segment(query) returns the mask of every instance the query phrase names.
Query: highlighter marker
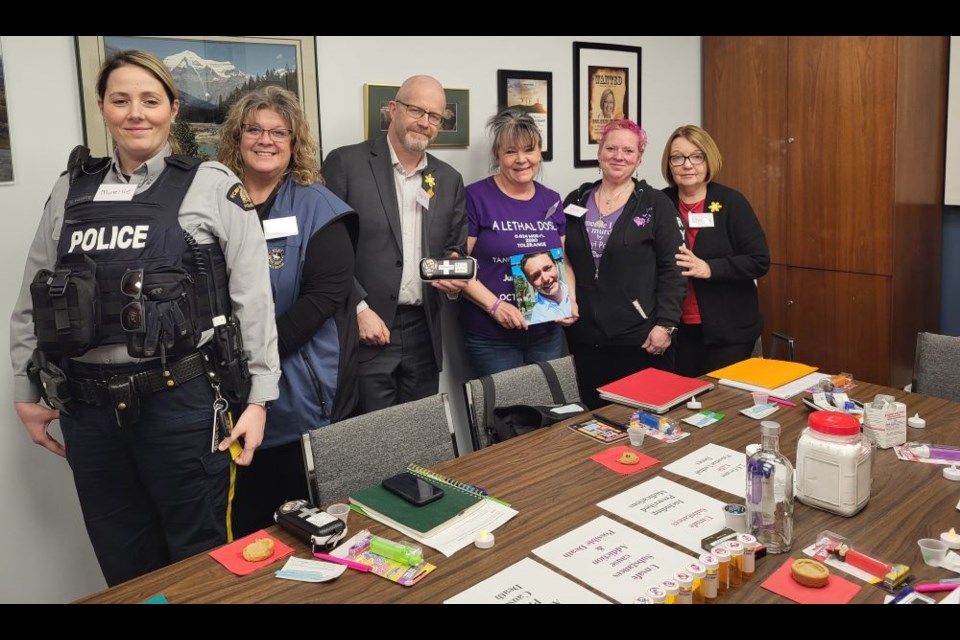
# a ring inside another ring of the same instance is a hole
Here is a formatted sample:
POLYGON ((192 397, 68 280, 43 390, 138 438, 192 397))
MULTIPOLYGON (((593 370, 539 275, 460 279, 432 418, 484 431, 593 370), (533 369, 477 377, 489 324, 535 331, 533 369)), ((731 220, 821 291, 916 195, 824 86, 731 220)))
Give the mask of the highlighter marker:
POLYGON ((928 583, 926 584, 918 584, 913 587, 916 592, 921 593, 952 591, 955 589, 960 588, 960 583, 928 583))

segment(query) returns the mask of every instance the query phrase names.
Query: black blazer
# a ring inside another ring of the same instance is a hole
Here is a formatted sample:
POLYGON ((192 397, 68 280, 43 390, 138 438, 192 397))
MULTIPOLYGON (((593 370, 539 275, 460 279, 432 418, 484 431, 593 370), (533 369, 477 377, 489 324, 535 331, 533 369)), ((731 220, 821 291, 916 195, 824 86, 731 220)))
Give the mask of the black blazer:
MULTIPOLYGON (((388 328, 392 326, 397 310, 403 263, 399 208, 389 147, 385 136, 377 139, 335 149, 327 157, 321 170, 327 187, 359 214, 359 237, 356 253, 356 293, 381 317, 388 328)), ((425 257, 444 257, 455 251, 464 256, 467 232, 464 184, 461 175, 449 165, 427 153, 427 166, 422 175, 432 175, 436 181, 429 209, 423 212, 422 245, 424 255, 413 257, 418 261, 425 257)), ((424 284, 422 299, 438 368, 442 367, 440 307, 445 296, 430 285, 424 284)), ((366 361, 376 356, 379 349, 366 347, 361 350, 360 361, 366 361)))
MULTIPOLYGON (((642 345, 655 324, 670 327, 679 325, 682 301, 686 294, 686 282, 676 264, 675 255, 684 238, 682 219, 666 197, 643 181, 636 181, 635 190, 613 228, 597 270, 583 218, 567 214, 566 254, 576 278, 576 295, 580 319, 566 330, 568 338, 586 345, 642 345)), ((565 198, 564 208, 573 203, 584 207, 599 183, 585 184, 565 198)))
MULTIPOLYGON (((715 227, 699 229, 694 248, 694 254, 708 263, 712 274, 710 279, 689 278, 694 288, 701 314, 704 344, 733 344, 754 342, 761 333, 763 324, 755 280, 768 273, 770 262, 769 250, 764 232, 751 206, 744 196, 735 190, 716 183, 710 183, 707 187, 706 206, 708 211, 713 204, 719 205, 719 209, 714 215, 715 227)), ((677 210, 678 205, 678 188, 673 186, 664 191, 677 210)))

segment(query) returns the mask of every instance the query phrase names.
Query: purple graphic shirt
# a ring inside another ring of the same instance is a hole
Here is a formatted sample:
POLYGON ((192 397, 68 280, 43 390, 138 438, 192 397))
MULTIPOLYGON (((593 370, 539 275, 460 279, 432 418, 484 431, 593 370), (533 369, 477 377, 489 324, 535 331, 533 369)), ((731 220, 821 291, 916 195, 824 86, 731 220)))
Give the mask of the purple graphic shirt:
POLYGON ((599 263, 608 241, 611 231, 624 210, 624 206, 605 216, 601 214, 592 194, 588 199, 586 208, 587 212, 584 217, 584 222, 590 241, 595 267, 599 268, 599 263))
MULTIPOLYGON (((535 196, 529 201, 516 200, 505 195, 498 187, 493 178, 489 177, 466 187, 466 200, 468 223, 468 236, 477 238, 472 254, 477 260, 479 281, 504 302, 514 303, 515 295, 510 263, 511 256, 562 247, 561 237, 565 235, 566 221, 562 206, 562 200, 557 192, 535 183, 535 196)), ((504 329, 484 310, 471 302, 465 302, 461 307, 461 319, 465 331, 486 337, 495 338, 516 336, 518 332, 504 329)), ((531 333, 554 331, 555 325, 548 323, 529 327, 531 333)))

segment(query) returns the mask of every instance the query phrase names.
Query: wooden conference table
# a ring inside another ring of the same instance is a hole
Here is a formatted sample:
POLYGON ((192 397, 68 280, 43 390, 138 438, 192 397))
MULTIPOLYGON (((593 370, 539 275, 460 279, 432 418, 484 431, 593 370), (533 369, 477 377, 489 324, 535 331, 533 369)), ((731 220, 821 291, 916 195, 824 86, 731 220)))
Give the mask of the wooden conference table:
MULTIPOLYGON (((89 603, 139 603, 161 592, 172 603, 439 603, 526 557, 535 557, 530 551, 602 515, 620 519, 596 507, 597 503, 659 475, 726 502, 741 501, 722 491, 664 471, 662 467, 710 442, 741 451, 751 442, 759 442, 759 423, 737 412, 751 403, 749 393, 720 387, 700 397, 705 409, 725 414, 725 420, 700 430, 690 427, 691 437, 669 445, 647 437, 641 451, 660 460, 661 464, 625 478, 588 459, 605 447, 565 427, 576 419, 437 465, 436 470, 455 479, 485 487, 492 494, 509 502, 520 513, 496 531, 496 546, 486 551, 468 547, 449 558, 425 547, 425 559, 438 568, 415 587, 406 588, 369 574, 347 571, 332 583, 308 584, 273 578, 282 561, 244 578, 235 577, 205 553, 80 600, 89 603)), ((960 485, 943 479, 941 465, 899 461, 891 449, 875 451, 871 499, 863 511, 849 519, 795 503, 793 558, 798 558, 819 532, 828 529, 850 538, 857 547, 889 561, 909 564, 920 581, 947 577, 949 572, 923 565, 916 541, 960 526, 960 485)), ((928 424, 925 430, 908 429, 908 439, 960 446, 960 403, 860 382, 849 394, 856 400, 867 401, 883 391, 906 403, 910 416, 918 411, 928 424)), ((786 603, 784 599, 759 586, 786 558, 770 554, 757 562, 757 576, 718 600, 723 603, 786 603)), ((796 408, 783 407, 773 418, 782 425, 781 451, 794 462, 796 443, 809 413, 802 405, 796 408)), ((349 522, 351 533, 366 528, 395 540, 400 534, 353 512, 349 522)), ((866 583, 852 602, 881 604, 885 592, 866 583)), ((309 557, 308 546, 275 527, 270 532, 297 550, 297 557, 309 557)), ((623 420, 631 410, 613 404, 599 413, 623 420)), ((668 414, 680 418, 693 413, 682 407, 668 414)))

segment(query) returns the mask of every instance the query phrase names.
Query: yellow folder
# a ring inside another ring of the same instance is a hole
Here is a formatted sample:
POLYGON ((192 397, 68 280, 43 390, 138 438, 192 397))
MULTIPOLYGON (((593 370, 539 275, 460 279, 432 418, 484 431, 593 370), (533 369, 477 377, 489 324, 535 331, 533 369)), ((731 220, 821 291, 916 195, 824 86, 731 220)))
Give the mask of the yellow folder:
POLYGON ((751 358, 708 373, 707 375, 715 378, 732 380, 771 389, 784 385, 816 371, 817 367, 807 365, 795 362, 760 358, 751 358))

